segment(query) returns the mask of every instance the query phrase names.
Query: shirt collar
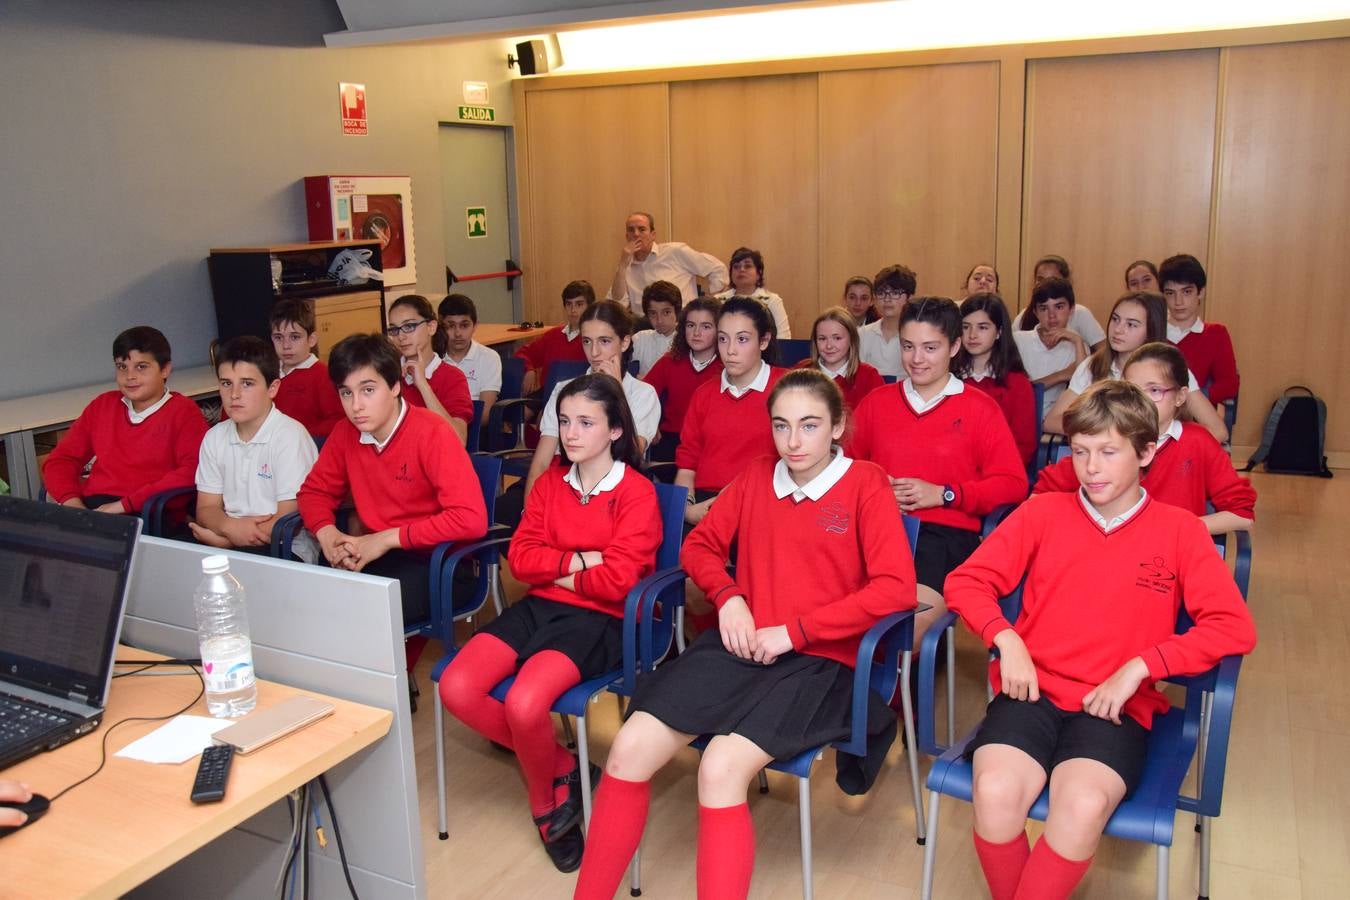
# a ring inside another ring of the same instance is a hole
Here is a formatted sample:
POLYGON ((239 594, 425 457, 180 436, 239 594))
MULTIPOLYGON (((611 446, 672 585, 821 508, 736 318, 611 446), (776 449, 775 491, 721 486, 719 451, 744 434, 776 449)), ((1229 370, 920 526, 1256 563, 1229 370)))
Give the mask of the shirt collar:
MULTIPOLYGON (((443 361, 440 355, 433 354, 431 362, 427 366, 424 374, 429 382, 437 369, 442 365, 443 361)), ((409 385, 414 384, 415 380, 411 374, 404 375, 404 381, 409 385)), ((406 358, 401 358, 401 364, 406 364, 406 358)))
POLYGON ((1180 440, 1182 436, 1183 430, 1181 422, 1174 418, 1169 425, 1159 436, 1157 447, 1159 450, 1167 440, 1180 440))
POLYGON ((139 425, 165 405, 171 396, 170 391, 166 388, 165 392, 161 398, 145 409, 139 412, 135 411, 131 402, 124 394, 121 398, 123 403, 126 408, 129 421, 134 425, 139 425))
POLYGON ((273 404, 271 408, 251 440, 245 442, 239 437, 237 425, 233 420, 227 419, 230 427, 228 432, 229 442, 235 445, 250 445, 267 443, 276 426, 275 423, 281 411, 273 404))
POLYGON ((947 381, 939 393, 930 400, 924 400, 913 386, 910 378, 906 377, 903 382, 903 393, 908 403, 915 412, 920 414, 925 413, 938 405, 944 398, 961 394, 965 388, 962 381, 949 373, 947 381))
POLYGON ((822 361, 818 361, 817 365, 821 372, 833 379, 844 378, 846 375, 848 364, 846 360, 838 370, 832 370, 822 361))
POLYGON ((626 471, 626 464, 620 461, 615 461, 609 472, 592 488, 588 490, 581 486, 577 464, 572 464, 564 475, 563 480, 576 491, 584 496, 590 497, 616 488, 622 480, 626 471))
POLYGON ((362 432, 359 437, 359 443, 373 445, 377 452, 382 452, 393 438, 399 429, 405 418, 409 407, 407 403, 400 398, 400 411, 394 425, 385 441, 381 442, 376 439, 373 433, 367 432, 362 432))
POLYGON ((1089 500, 1085 490, 1081 486, 1078 494, 1081 504, 1093 520, 1105 533, 1109 533, 1126 523, 1140 511, 1147 497, 1146 491, 1141 486, 1139 500, 1123 513, 1107 521, 1104 517, 1089 500))
POLYGON ((845 456, 841 448, 835 447, 833 451, 833 457, 826 467, 804 486, 798 486, 791 476, 785 461, 780 459, 775 466, 773 477, 773 487, 776 497, 780 500, 790 496, 796 504, 806 499, 818 501, 841 479, 851 466, 852 460, 845 456))
POLYGON ((1198 334, 1203 332, 1204 328, 1204 321, 1198 317, 1189 328, 1184 330, 1175 326, 1169 321, 1167 325, 1167 336, 1169 341, 1173 343, 1179 342, 1182 339, 1189 333, 1193 333, 1198 334))
POLYGON ((701 362, 697 361, 691 354, 688 357, 688 361, 696 372, 702 372, 718 358, 718 354, 715 350, 705 361, 701 362))
POLYGON ((761 366, 754 379, 744 388, 737 388, 730 383, 727 372, 724 367, 720 382, 720 391, 729 393, 737 399, 752 391, 764 392, 767 388, 771 367, 761 359, 761 366))
POLYGON ((562 328, 562 332, 566 340, 570 342, 576 338, 579 334, 579 326, 575 329, 571 329, 565 325, 562 328))
POLYGON ((291 372, 310 368, 318 362, 318 358, 315 354, 311 353, 302 362, 297 364, 289 370, 279 372, 279 377, 283 378, 291 372))

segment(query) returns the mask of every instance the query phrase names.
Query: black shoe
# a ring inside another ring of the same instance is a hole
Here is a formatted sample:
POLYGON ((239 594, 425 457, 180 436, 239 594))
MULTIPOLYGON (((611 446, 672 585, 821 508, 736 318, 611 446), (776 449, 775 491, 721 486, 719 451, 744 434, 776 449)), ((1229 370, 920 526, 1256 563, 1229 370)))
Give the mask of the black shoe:
MULTIPOLYGON (((568 786, 568 797, 563 803, 556 807, 550 815, 552 819, 548 834, 550 840, 562 834, 564 830, 580 820, 584 812, 579 763, 568 775, 556 777, 553 783, 554 787, 568 786)), ((589 767, 591 791, 595 790, 601 776, 601 769, 592 763, 589 767)))
MULTIPOLYGON (((568 826, 564 827, 556 837, 548 838, 541 832, 541 840, 550 859, 557 870, 563 873, 575 872, 580 866, 584 849, 584 839, 578 814, 568 826)), ((553 833, 555 828, 561 821, 558 817, 561 807, 548 814, 533 818, 535 826, 549 825, 549 833, 553 833)))

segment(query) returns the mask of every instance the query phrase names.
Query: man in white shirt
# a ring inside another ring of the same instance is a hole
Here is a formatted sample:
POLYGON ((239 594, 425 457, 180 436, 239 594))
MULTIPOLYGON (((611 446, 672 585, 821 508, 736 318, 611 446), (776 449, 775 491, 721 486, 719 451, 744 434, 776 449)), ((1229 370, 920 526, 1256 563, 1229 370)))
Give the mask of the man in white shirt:
POLYGON ((461 294, 450 294, 439 304, 438 313, 442 329, 448 338, 445 361, 460 369, 467 379, 471 399, 483 401, 481 425, 486 426, 490 409, 500 393, 502 381, 502 359, 496 352, 473 339, 478 321, 476 307, 471 298, 461 294))
POLYGON ((654 219, 650 213, 634 212, 625 220, 626 239, 612 285, 605 298, 627 303, 634 315, 641 315, 641 301, 643 290, 649 285, 659 280, 671 282, 678 288, 685 302, 698 295, 696 278, 702 277, 707 281, 707 293, 718 293, 729 284, 728 268, 715 256, 692 249, 685 244, 676 242, 656 243, 654 219))

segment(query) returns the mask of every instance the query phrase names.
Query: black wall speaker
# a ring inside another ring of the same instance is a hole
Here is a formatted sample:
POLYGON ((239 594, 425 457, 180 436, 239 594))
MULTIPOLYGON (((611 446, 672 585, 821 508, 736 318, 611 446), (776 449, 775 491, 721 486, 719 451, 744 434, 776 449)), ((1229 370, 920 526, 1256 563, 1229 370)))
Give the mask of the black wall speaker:
POLYGON ((550 69, 545 42, 541 39, 534 39, 520 42, 516 44, 516 59, 521 75, 525 76, 548 73, 550 69))

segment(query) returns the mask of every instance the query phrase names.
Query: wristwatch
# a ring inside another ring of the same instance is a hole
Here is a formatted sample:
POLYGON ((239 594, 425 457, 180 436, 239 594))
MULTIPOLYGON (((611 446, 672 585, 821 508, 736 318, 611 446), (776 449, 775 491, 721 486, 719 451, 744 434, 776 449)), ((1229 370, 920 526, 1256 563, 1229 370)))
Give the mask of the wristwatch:
POLYGON ((954 489, 949 485, 944 485, 942 494, 943 506, 945 507, 950 505, 956 501, 956 495, 954 489))

